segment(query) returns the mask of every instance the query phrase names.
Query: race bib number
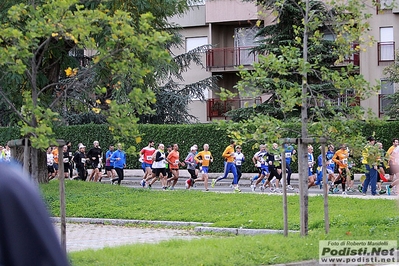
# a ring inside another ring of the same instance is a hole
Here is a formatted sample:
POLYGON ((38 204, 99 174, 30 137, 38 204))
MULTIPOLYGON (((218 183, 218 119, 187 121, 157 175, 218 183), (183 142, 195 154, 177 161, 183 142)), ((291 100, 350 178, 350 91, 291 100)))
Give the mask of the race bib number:
POLYGON ((178 164, 179 162, 179 160, 175 160, 175 164, 178 164))
POLYGON ((152 156, 147 156, 147 160, 151 161, 152 160, 152 156))
POLYGON ((241 160, 237 160, 236 163, 236 165, 240 165, 239 166, 242 164, 241 160))
POLYGON ((83 165, 86 161, 86 158, 81 158, 81 162, 83 165))
POLYGON ((205 155, 204 158, 206 160, 210 160, 211 156, 210 158, 210 155, 205 155))
POLYGON ((291 158, 292 154, 290 152, 286 152, 288 153, 285 153, 285 157, 287 158, 291 158))
POLYGON ((69 156, 71 157, 72 156, 72 152, 69 152, 69 156))
POLYGON ((348 162, 348 160, 347 159, 343 159, 342 162, 342 163, 346 165, 348 162))
POLYGON ((281 160, 281 156, 279 155, 274 155, 274 160, 277 161, 281 160))
POLYGON ((69 161, 69 159, 68 158, 64 158, 63 161, 64 163, 68 163, 69 161))

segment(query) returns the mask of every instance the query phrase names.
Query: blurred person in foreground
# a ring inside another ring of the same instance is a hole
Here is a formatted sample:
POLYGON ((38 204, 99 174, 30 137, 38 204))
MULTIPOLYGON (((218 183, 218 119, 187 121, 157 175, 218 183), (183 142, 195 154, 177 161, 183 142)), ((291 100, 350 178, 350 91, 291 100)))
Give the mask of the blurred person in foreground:
POLYGON ((22 167, 14 163, 8 164, 0 162, 0 222, 1 226, 0 231, 0 265, 15 266, 37 265, 40 266, 65 266, 69 265, 66 255, 62 250, 53 226, 49 218, 49 215, 35 186, 23 172, 22 167))

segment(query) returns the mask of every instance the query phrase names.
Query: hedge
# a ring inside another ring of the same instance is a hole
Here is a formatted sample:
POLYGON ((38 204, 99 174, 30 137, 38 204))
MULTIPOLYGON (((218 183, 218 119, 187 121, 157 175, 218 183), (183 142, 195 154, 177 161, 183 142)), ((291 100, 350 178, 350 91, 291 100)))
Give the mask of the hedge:
MULTIPOLYGON (((223 172, 223 158, 220 156, 230 140, 225 131, 218 129, 218 124, 195 124, 173 125, 161 125, 141 124, 138 129, 143 133, 142 142, 137 147, 139 150, 148 144, 149 140, 154 140, 156 145, 161 142, 166 145, 178 144, 181 158, 185 158, 192 145, 197 144, 201 151, 203 144, 208 143, 215 160, 212 164, 210 170, 212 172, 223 172)), ((56 138, 72 142, 73 147, 77 148, 78 143, 83 143, 90 149, 94 140, 98 140, 104 151, 107 151, 109 145, 114 143, 112 135, 109 130, 107 125, 103 124, 99 125, 93 124, 61 127, 54 129, 56 138)), ((359 129, 366 138, 374 133, 377 139, 383 143, 385 151, 391 146, 393 137, 398 137, 399 129, 399 121, 390 122, 372 125, 359 122, 359 129)), ((243 166, 243 172, 257 172, 250 160, 256 151, 252 149, 253 143, 244 143, 242 147, 243 152, 246 156, 246 162, 243 166)), ((0 128, 0 143, 5 143, 9 140, 19 138, 19 132, 18 128, 0 128)), ((127 168, 134 169, 140 169, 140 164, 137 156, 128 154, 127 159, 127 168)), ((134 145, 136 140, 132 140, 126 145, 134 145)), ((294 162, 293 168, 295 172, 297 168, 294 162)), ((316 150, 315 151, 315 158, 317 157, 316 150)), ((290 138, 296 136, 286 136, 290 138)))

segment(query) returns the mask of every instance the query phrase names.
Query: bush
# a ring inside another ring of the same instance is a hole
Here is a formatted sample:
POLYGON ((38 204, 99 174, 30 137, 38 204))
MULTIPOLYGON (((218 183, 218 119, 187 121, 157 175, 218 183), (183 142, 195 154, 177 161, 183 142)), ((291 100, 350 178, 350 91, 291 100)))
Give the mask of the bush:
MULTIPOLYGON (((223 172, 223 159, 221 155, 230 140, 225 131, 219 128, 217 124, 195 124, 173 125, 163 125, 141 124, 138 128, 143 135, 141 144, 137 145, 138 150, 147 145, 149 140, 154 140, 156 145, 161 141, 165 146, 177 143, 179 146, 181 160, 184 160, 192 145, 197 144, 201 151, 203 144, 208 143, 211 151, 215 159, 210 168, 210 172, 223 172)), ((82 125, 62 127, 58 127, 54 129, 57 139, 63 139, 66 141, 71 141, 74 149, 77 148, 78 143, 84 143, 89 149, 94 141, 98 140, 104 152, 107 150, 110 144, 115 144, 111 133, 108 128, 108 124, 87 124, 82 125)), ((385 151, 390 147, 392 138, 397 137, 397 132, 399 132, 399 122, 396 121, 372 125, 359 121, 359 131, 363 132, 363 136, 367 137, 375 133, 375 137, 384 144, 385 151)), ((250 159, 258 149, 253 149, 254 142, 250 142, 242 145, 243 151, 246 157, 246 163, 243 164, 243 172, 257 172, 250 159)), ((0 144, 4 144, 9 140, 19 138, 19 128, 0 128, 0 144)), ((127 154, 127 167, 133 169, 137 169, 141 167, 140 163, 137 155, 127 154)), ((297 165, 295 161, 292 166, 294 172, 297 172, 297 165)), ((125 145, 135 145, 135 140, 132 140, 125 145)), ((300 125, 290 125, 294 128, 298 128, 300 125)), ((315 150, 315 159, 318 157, 317 150, 315 150)), ((288 137, 298 137, 293 135, 288 137)))

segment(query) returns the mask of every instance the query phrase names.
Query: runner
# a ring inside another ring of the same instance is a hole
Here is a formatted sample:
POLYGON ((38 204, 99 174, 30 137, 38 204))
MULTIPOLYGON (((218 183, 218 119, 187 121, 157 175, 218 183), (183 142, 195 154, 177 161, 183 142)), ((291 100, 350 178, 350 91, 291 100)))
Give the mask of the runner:
POLYGON ((72 159, 68 150, 68 146, 66 145, 64 145, 63 148, 63 155, 64 173, 64 178, 68 178, 69 177, 69 173, 70 163, 72 159))
POLYGON ((334 182, 334 185, 333 192, 337 192, 338 183, 342 185, 342 194, 346 196, 346 187, 345 189, 346 181, 351 178, 350 177, 350 172, 348 168, 348 162, 349 154, 347 148, 345 144, 340 144, 340 149, 336 151, 332 159, 338 166, 338 176, 334 182))
POLYGON ((315 185, 316 177, 316 176, 314 173, 313 169, 315 162, 314 158, 313 151, 314 150, 312 145, 308 145, 308 188, 309 188, 315 185))
POLYGON ((73 160, 77 169, 78 173, 78 177, 75 179, 77 180, 81 179, 79 180, 85 181, 86 179, 86 162, 85 147, 83 144, 79 144, 79 146, 78 150, 75 154, 73 158, 73 160))
POLYGON ((395 138, 392 141, 392 145, 388 150, 386 154, 386 157, 390 160, 388 161, 389 173, 389 181, 394 181, 395 175, 397 179, 398 178, 399 170, 399 139, 395 138))
MULTIPOLYGON (((236 166, 237 171, 238 181, 239 182, 242 175, 242 164, 244 163, 245 159, 245 157, 243 153, 242 154, 242 150, 241 146, 237 145, 236 148, 235 156, 235 160, 234 162, 236 166)), ((233 181, 231 185, 233 186, 233 181)))
POLYGON ((142 167, 144 172, 143 179, 140 184, 141 184, 142 187, 145 187, 147 181, 149 181, 152 177, 152 156, 155 151, 154 145, 154 141, 152 140, 150 140, 147 146, 143 148, 140 152, 141 157, 143 161, 142 163, 142 167))
POLYGON ((48 180, 52 180, 55 176, 54 163, 54 156, 52 152, 52 147, 49 147, 47 150, 47 155, 46 153, 47 159, 47 164, 48 176, 48 180))
POLYGON ((208 175, 210 163, 213 162, 213 158, 211 153, 209 150, 209 146, 208 144, 204 144, 203 148, 205 149, 196 155, 195 154, 194 160, 198 163, 202 165, 202 169, 201 172, 202 174, 200 179, 199 177, 196 181, 196 182, 200 181, 204 181, 204 183, 205 191, 209 191, 208 186, 208 175))
POLYGON ((151 189, 152 186, 155 181, 159 180, 161 183, 163 191, 167 189, 167 183, 166 162, 166 157, 164 149, 164 144, 160 143, 157 150, 153 153, 153 158, 152 169, 154 177, 152 179, 148 184, 148 188, 151 189))
POLYGON ((110 159, 111 163, 112 163, 114 164, 114 168, 118 176, 118 178, 112 180, 112 184, 116 185, 116 181, 119 186, 124 178, 124 172, 123 170, 126 166, 126 157, 125 153, 122 149, 122 144, 118 143, 117 145, 117 149, 112 155, 110 159))
MULTIPOLYGON (((269 176, 269 171, 268 164, 266 163, 268 156, 268 154, 266 150, 266 146, 263 144, 261 144, 258 152, 254 154, 252 160, 254 163, 255 167, 257 167, 258 171, 258 177, 254 180, 255 184, 252 184, 251 187, 252 191, 255 192, 256 188, 259 183, 261 183, 264 178, 269 176)), ((261 185, 261 191, 264 191, 265 187, 266 186, 261 185)))
POLYGON ((115 169, 114 168, 114 163, 110 160, 112 156, 112 155, 115 151, 114 149, 114 145, 110 145, 109 148, 110 149, 106 152, 105 159, 105 163, 106 161, 105 167, 107 176, 112 184, 112 180, 115 179, 116 173, 115 169))
POLYGON ((190 189, 190 187, 194 185, 194 183, 198 176, 197 175, 197 165, 198 165, 195 159, 195 158, 197 154, 197 148, 194 146, 193 145, 190 149, 190 151, 185 159, 185 164, 186 162, 187 169, 190 175, 190 178, 186 180, 186 181, 185 185, 186 189, 190 189))
POLYGON ((90 161, 91 166, 93 170, 90 175, 88 181, 92 181, 97 182, 99 179, 100 181, 101 171, 100 172, 101 167, 102 149, 100 148, 98 140, 93 142, 93 147, 91 148, 87 154, 87 157, 90 161))
POLYGON ((235 192, 241 192, 241 191, 238 186, 238 179, 236 167, 234 163, 235 157, 234 146, 235 148, 235 141, 231 139, 230 144, 230 145, 226 147, 222 155, 223 158, 225 158, 226 162, 225 164, 224 175, 215 179, 212 180, 212 182, 211 186, 214 187, 217 182, 221 180, 226 178, 231 171, 233 175, 233 187, 235 192))
POLYGON ((268 157, 267 162, 269 170, 269 175, 266 182, 265 186, 266 188, 269 184, 272 192, 274 192, 280 193, 279 183, 282 177, 281 162, 281 157, 278 145, 277 143, 273 143, 272 145, 272 149, 268 152, 267 159, 268 157), (270 184, 275 178, 275 188, 273 188, 270 184))
POLYGON ((296 153, 296 151, 292 145, 284 144, 285 152, 286 163, 287 181, 287 189, 291 190, 295 190, 294 189, 291 185, 291 177, 292 173, 291 164, 293 155, 297 154, 296 153))
POLYGON ((173 149, 169 154, 167 158, 167 161, 171 170, 172 174, 172 177, 167 179, 167 183, 170 184, 169 188, 170 190, 174 190, 179 177, 179 166, 185 166, 185 163, 180 161, 178 148, 179 150, 178 144, 174 144, 173 147, 173 149))

